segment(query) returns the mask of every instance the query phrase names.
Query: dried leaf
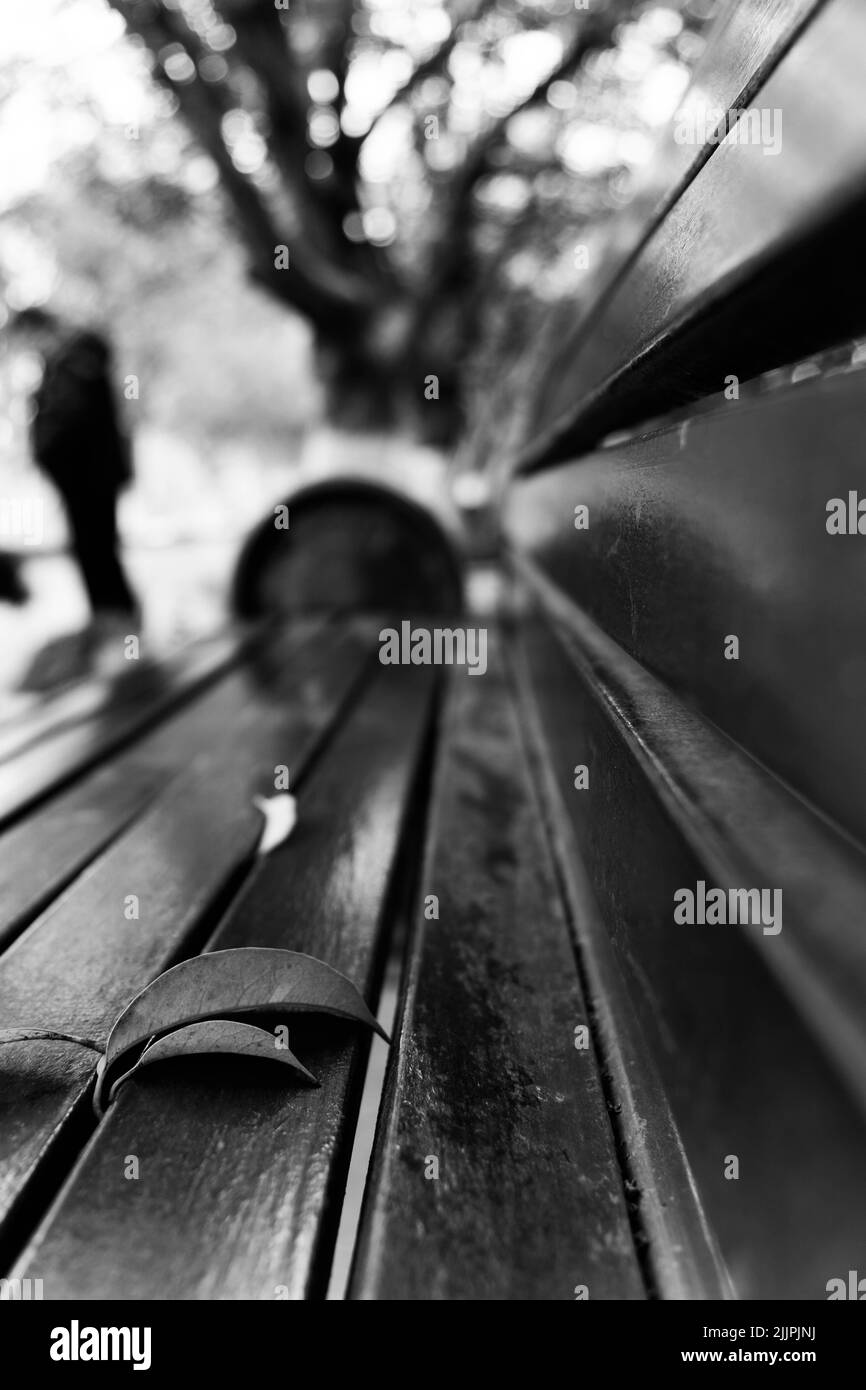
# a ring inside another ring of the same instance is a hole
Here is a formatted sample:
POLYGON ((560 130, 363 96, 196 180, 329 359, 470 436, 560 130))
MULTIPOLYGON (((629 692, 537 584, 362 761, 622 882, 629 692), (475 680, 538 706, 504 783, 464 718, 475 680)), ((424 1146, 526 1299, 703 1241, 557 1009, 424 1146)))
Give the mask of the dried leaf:
POLYGON ((288 793, 281 793, 269 798, 258 796, 254 797, 254 803, 262 812, 265 822, 261 838, 257 847, 257 853, 263 855, 267 854, 287 840, 295 826, 297 819, 297 806, 296 799, 288 793))
POLYGON ((314 1085, 320 1084, 289 1049, 277 1047, 274 1034, 253 1025, 233 1020, 218 1019, 198 1022, 166 1034, 147 1045, 133 1067, 121 1075, 111 1088, 108 1098, 109 1104, 113 1101, 119 1088, 142 1068, 168 1059, 192 1055, 230 1054, 277 1062, 288 1067, 314 1085))
POLYGON ((177 964, 150 983, 122 1012, 110 1032, 104 1059, 100 1065, 95 1102, 98 1111, 110 1074, 122 1056, 161 1034, 207 1019, 254 1012, 277 1014, 297 1012, 323 1013, 361 1022, 389 1040, 351 981, 327 964, 311 956, 281 949, 250 947, 208 953, 177 964))

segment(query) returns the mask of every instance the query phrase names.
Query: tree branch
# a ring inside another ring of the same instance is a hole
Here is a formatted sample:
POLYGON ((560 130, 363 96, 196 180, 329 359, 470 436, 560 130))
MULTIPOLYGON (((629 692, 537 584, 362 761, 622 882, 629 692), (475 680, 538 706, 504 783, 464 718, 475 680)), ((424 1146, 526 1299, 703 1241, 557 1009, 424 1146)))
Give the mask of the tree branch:
POLYGON ((214 162, 245 243, 251 254, 251 276, 283 301, 310 319, 322 332, 344 331, 348 320, 363 316, 372 306, 372 294, 363 279, 325 262, 309 246, 298 251, 296 238, 290 269, 276 269, 276 247, 289 243, 273 219, 272 211, 254 183, 235 166, 222 135, 222 118, 234 107, 221 83, 204 83, 198 74, 198 64, 208 53, 179 11, 128 0, 108 0, 123 17, 128 29, 142 38, 157 60, 156 79, 176 96, 180 111, 196 138, 214 162), (196 67, 196 75, 191 81, 173 82, 158 59, 161 52, 171 44, 180 44, 196 67))
MULTIPOLYGON (((328 151, 334 168, 326 179, 312 181, 304 168, 310 151, 307 135, 308 99, 305 74, 298 70, 286 41, 284 27, 272 0, 214 0, 221 15, 232 23, 237 36, 235 51, 257 76, 264 90, 269 127, 268 146, 298 212, 310 246, 318 246, 332 267, 342 265, 366 280, 377 282, 384 288, 394 284, 386 256, 368 243, 348 241, 342 229, 345 216, 359 210, 357 191, 357 159, 361 143, 341 135, 328 151)), ((342 31, 334 0, 322 0, 327 24, 325 48, 319 48, 319 60, 325 65, 336 58, 337 33, 342 31)), ((343 39, 348 43, 348 24, 343 24, 343 39)), ((335 0, 344 9, 348 0, 335 0)))
POLYGON ((441 252, 416 309, 415 331, 419 331, 424 319, 433 311, 448 287, 465 275, 469 252, 469 235, 471 224, 471 195, 493 152, 503 141, 510 121, 517 115, 545 98, 553 83, 570 75, 585 59, 591 51, 608 45, 621 16, 616 6, 612 6, 602 13, 583 19, 557 66, 535 85, 532 91, 505 114, 497 118, 477 138, 445 189, 445 210, 441 235, 438 239, 441 252))

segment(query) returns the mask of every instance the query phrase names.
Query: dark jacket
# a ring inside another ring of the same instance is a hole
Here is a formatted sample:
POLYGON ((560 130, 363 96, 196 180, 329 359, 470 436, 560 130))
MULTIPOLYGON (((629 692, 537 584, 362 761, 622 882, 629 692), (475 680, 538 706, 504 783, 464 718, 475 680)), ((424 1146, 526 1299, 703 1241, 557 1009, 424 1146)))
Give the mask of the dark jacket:
POLYGON ((93 331, 76 331, 66 336, 46 359, 42 382, 35 394, 32 427, 32 445, 36 461, 63 492, 94 486, 117 491, 131 479, 131 453, 129 441, 120 428, 109 371, 110 349, 102 337, 93 331))

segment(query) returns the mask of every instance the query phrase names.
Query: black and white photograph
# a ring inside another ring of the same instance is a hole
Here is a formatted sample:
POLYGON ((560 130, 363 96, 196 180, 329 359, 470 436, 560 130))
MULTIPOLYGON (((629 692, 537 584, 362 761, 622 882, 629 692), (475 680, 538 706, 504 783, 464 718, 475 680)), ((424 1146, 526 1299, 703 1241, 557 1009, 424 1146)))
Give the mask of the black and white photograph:
POLYGON ((831 1373, 857 1352, 850 1314, 813 1305, 866 1301, 866 14, 864 0, 6 0, 0 20, 0 1296, 3 1342, 25 1374, 92 1376, 95 1362, 156 1377, 228 1374, 220 1337, 240 1354, 238 1375, 289 1373, 285 1347, 337 1302, 568 1302, 575 1362, 646 1374, 694 1363, 810 1364, 831 1373))

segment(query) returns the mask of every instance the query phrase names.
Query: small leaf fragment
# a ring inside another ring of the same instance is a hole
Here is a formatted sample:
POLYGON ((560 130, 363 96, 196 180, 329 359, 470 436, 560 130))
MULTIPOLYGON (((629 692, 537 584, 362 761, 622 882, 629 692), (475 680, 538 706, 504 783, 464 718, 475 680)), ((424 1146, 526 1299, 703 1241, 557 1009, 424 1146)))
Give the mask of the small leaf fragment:
POLYGON ((290 793, 280 793, 272 797, 267 798, 259 796, 254 797, 254 803, 264 816, 264 827, 257 849, 257 854, 264 855, 269 853, 287 840, 294 829, 297 819, 297 801, 290 793))
POLYGON ((7 1043, 17 1043, 29 1041, 58 1041, 72 1043, 94 1051, 101 1055, 103 1051, 102 1046, 93 1040, 53 1030, 33 1029, 16 1029, 0 1029, 0 1045, 7 1043))
POLYGON ((310 955, 274 948, 247 947, 207 953, 182 962, 160 975, 133 999, 113 1025, 99 1072, 95 1101, 98 1110, 112 1070, 123 1055, 158 1036, 196 1022, 246 1013, 324 1013, 362 1023, 389 1040, 353 983, 334 968, 310 955))
POLYGON ((112 1086, 108 1098, 109 1104, 113 1101, 119 1088, 144 1067, 170 1059, 194 1055, 226 1054, 276 1062, 285 1065, 315 1086, 320 1084, 291 1051, 276 1046, 274 1034, 253 1025, 234 1020, 217 1019, 197 1022, 161 1036, 147 1045, 132 1068, 122 1074, 112 1086))

